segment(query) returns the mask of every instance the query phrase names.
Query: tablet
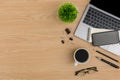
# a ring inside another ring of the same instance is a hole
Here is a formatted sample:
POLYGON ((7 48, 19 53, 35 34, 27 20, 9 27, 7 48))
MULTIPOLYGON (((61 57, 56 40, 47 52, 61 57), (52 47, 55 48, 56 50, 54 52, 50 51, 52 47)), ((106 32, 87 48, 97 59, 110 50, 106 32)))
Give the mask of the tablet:
POLYGON ((93 33, 92 36, 92 44, 96 46, 105 45, 114 44, 119 42, 119 32, 117 31, 107 31, 107 32, 93 33))

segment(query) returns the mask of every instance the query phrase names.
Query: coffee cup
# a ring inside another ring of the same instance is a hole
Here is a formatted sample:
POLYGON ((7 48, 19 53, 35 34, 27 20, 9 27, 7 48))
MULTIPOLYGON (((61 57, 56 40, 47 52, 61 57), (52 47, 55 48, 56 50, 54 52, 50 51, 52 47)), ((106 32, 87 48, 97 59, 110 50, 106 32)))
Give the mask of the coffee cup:
POLYGON ((90 55, 88 51, 89 50, 87 50, 83 48, 78 48, 80 49, 75 50, 74 54, 73 58, 74 56, 74 62, 75 60, 74 66, 77 66, 79 64, 83 64, 89 61, 90 55))

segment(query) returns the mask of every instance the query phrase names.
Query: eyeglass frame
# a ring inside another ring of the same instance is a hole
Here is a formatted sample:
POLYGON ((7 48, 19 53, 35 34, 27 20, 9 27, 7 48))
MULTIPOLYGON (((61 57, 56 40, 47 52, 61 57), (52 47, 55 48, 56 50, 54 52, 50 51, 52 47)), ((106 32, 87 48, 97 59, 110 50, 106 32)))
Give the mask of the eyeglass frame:
POLYGON ((76 71, 75 72, 75 76, 77 76, 80 72, 84 71, 85 75, 86 74, 88 73, 89 75, 89 71, 92 70, 96 72, 98 72, 97 67, 90 67, 88 68, 83 69, 76 71))

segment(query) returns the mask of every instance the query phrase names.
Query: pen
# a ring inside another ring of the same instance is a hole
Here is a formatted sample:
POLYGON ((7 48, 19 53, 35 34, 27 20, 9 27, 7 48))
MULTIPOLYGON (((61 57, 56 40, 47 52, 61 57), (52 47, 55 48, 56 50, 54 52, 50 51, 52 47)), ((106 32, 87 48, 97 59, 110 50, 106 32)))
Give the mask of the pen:
POLYGON ((104 62, 109 65, 115 68, 119 69, 119 65, 118 67, 117 65, 110 62, 100 57, 96 56, 97 59, 103 62, 104 62))
POLYGON ((112 60, 116 62, 120 63, 119 61, 103 53, 99 51, 95 51, 98 53, 106 57, 107 57, 112 60))

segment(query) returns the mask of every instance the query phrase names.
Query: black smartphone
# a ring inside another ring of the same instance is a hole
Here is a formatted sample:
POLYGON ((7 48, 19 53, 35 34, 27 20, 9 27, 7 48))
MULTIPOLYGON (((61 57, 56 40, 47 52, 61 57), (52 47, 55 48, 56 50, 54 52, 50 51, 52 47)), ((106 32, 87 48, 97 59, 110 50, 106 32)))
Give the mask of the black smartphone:
POLYGON ((92 44, 96 46, 105 45, 107 45, 117 43, 119 42, 119 32, 117 31, 107 31, 107 32, 93 33, 92 36, 92 44))

